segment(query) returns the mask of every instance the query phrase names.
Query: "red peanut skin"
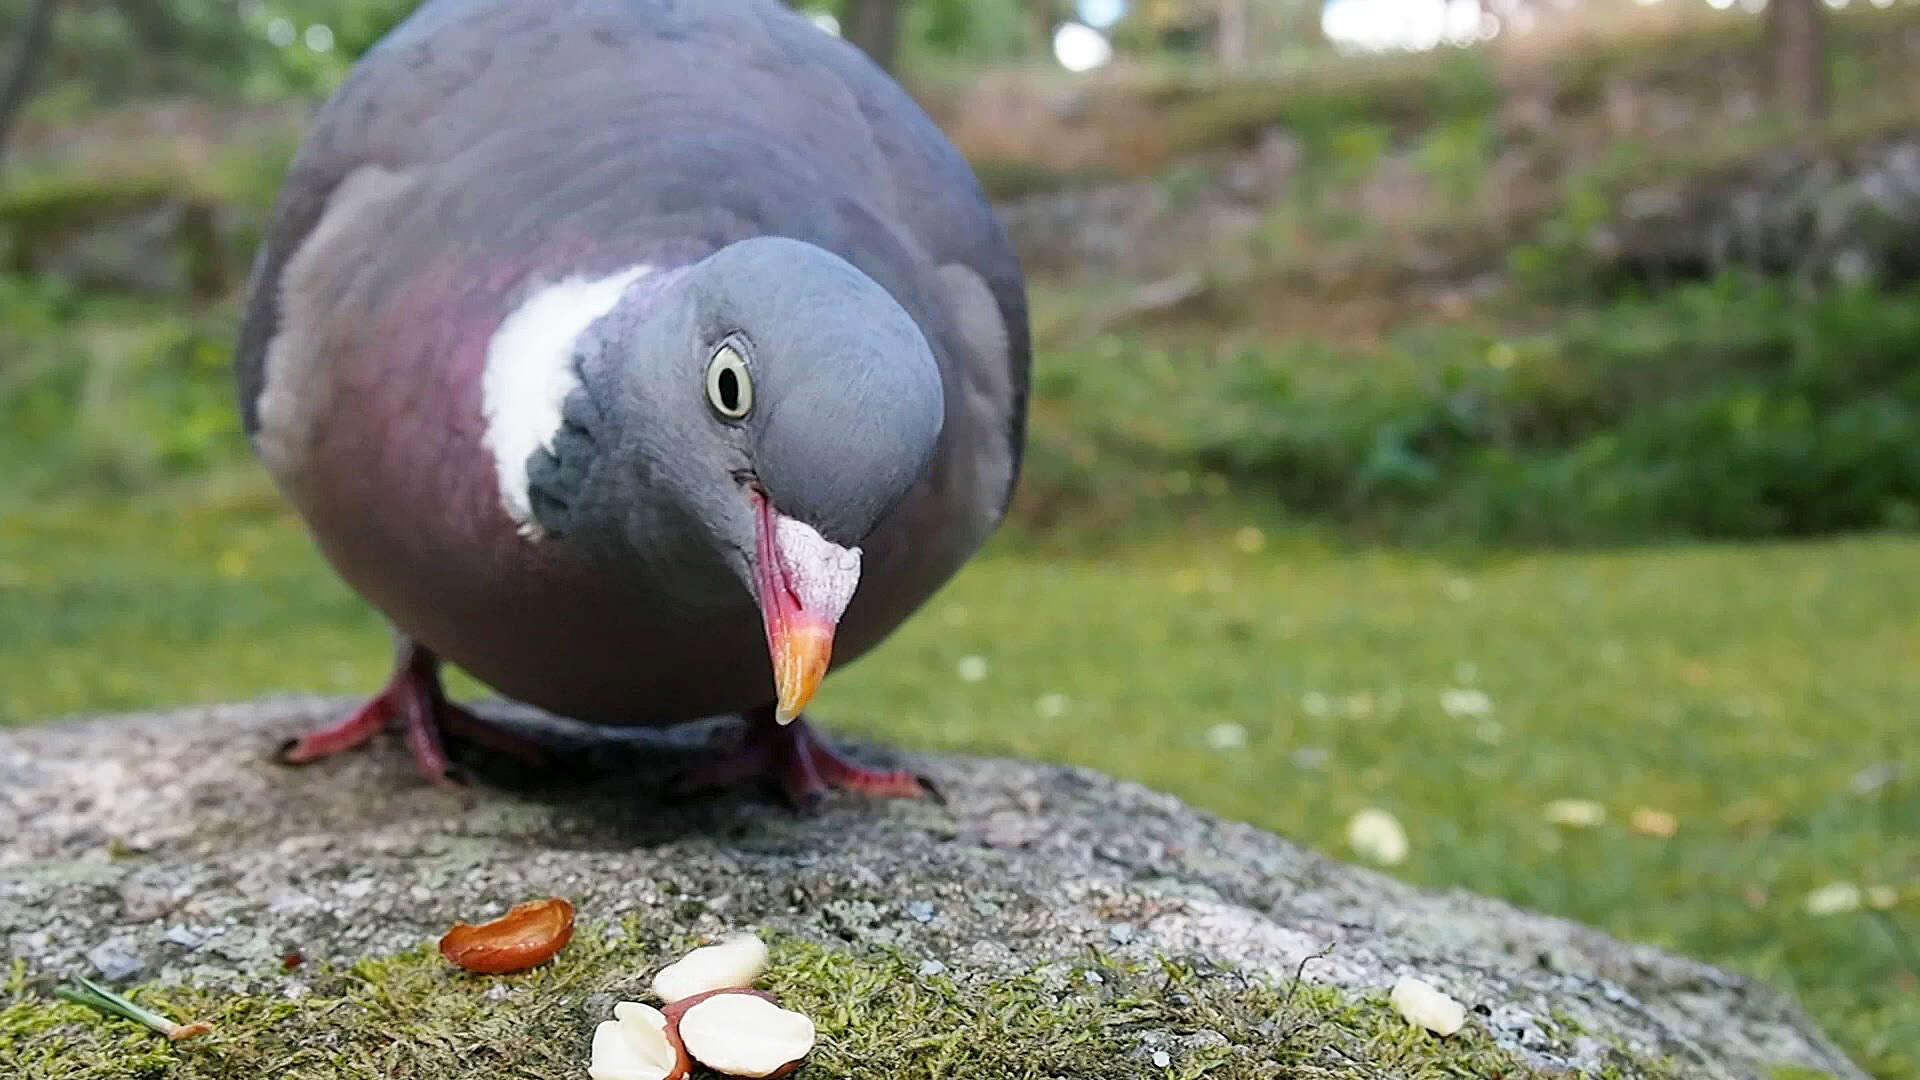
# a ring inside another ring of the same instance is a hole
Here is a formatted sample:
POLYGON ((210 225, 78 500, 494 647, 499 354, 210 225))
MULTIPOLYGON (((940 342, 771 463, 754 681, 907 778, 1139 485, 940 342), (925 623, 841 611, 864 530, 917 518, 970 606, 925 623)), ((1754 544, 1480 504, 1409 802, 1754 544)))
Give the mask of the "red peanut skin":
POLYGON ((459 922, 440 939, 439 951, 451 962, 467 970, 483 974, 507 974, 528 970, 550 960, 569 943, 574 931, 574 909, 565 899, 551 898, 517 905, 503 916, 477 926, 459 922))
POLYGON ((670 1025, 674 1024, 689 1008, 713 997, 725 994, 743 994, 759 998, 773 1004, 778 1005, 778 998, 770 992, 747 988, 720 988, 687 997, 665 1005, 662 1010, 670 1025))

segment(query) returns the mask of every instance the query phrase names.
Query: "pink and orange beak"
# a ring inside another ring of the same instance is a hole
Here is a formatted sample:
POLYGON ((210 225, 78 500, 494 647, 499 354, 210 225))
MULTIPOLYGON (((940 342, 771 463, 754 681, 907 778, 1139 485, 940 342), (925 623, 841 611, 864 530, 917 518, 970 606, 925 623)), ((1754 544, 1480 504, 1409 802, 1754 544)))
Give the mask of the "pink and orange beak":
POLYGON ((833 544, 808 525, 780 514, 763 495, 752 495, 757 520, 755 582, 772 664, 777 701, 776 717, 781 724, 790 723, 811 700, 829 668, 837 625, 859 581, 860 550, 833 544))

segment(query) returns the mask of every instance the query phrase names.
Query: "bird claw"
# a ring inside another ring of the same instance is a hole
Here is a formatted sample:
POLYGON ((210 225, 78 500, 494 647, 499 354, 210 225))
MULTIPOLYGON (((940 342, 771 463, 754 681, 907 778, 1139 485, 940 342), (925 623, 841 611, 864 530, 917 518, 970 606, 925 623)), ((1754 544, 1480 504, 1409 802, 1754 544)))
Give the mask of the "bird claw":
POLYGON ((920 787, 924 796, 936 805, 943 807, 948 806, 948 799, 940 787, 929 777, 923 774, 915 774, 914 778, 920 787))
POLYGON ((354 749, 364 744, 385 728, 388 720, 387 697, 390 688, 370 700, 339 723, 288 739, 274 753, 275 760, 287 765, 302 765, 354 749))
POLYGON ((944 806, 944 796, 929 779, 903 770, 877 770, 862 766, 834 750, 814 730, 803 715, 785 726, 776 723, 770 710, 751 713, 744 743, 679 776, 670 787, 676 795, 703 792, 756 777, 776 780, 788 802, 801 814, 813 814, 823 809, 829 792, 836 789, 875 798, 926 798, 944 806))
POLYGON ((461 787, 469 782, 466 773, 449 759, 442 736, 461 738, 488 749, 512 756, 539 768, 552 764, 551 754, 536 741, 485 720, 447 699, 437 674, 438 658, 418 645, 403 648, 401 660, 387 686, 342 722, 286 741, 273 756, 285 765, 303 765, 349 751, 366 743, 396 720, 421 776, 438 787, 461 787))

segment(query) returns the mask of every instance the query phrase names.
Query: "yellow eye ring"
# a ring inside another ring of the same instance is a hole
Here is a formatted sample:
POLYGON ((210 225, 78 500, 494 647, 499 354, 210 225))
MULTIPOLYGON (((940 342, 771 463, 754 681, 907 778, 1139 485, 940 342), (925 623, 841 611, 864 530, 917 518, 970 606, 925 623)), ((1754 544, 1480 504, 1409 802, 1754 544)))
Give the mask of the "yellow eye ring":
POLYGON ((706 385, 709 404, 720 417, 730 420, 744 419, 752 411, 754 400, 753 384, 746 360, 732 344, 723 344, 714 351, 707 370, 706 385))

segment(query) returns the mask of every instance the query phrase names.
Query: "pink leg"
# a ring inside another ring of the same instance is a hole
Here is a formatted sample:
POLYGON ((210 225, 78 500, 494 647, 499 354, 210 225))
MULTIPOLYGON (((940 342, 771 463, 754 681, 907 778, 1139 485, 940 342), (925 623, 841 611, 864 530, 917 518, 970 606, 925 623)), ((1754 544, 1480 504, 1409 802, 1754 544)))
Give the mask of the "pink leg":
POLYGON ((546 752, 531 740, 485 721, 446 699, 439 675, 439 660, 431 651, 412 643, 401 644, 395 672, 383 690, 340 724, 288 741, 276 755, 281 762, 292 765, 303 764, 359 747, 396 720, 421 774, 436 786, 457 783, 456 772, 443 746, 442 733, 466 738, 485 747, 515 755, 536 764, 547 764, 546 752))
POLYGON ((392 697, 392 708, 400 716, 403 741, 413 756, 418 772, 431 784, 445 786, 459 783, 460 779, 445 751, 437 716, 437 675, 424 677, 413 675, 405 679, 403 685, 390 684, 388 692, 392 697))
POLYGON ((831 788, 877 798, 940 798, 936 788, 925 779, 903 770, 884 771, 865 768, 834 751, 812 728, 804 716, 783 727, 775 721, 771 708, 750 713, 744 744, 690 771, 674 784, 675 791, 685 793, 710 789, 757 777, 772 776, 792 803, 803 810, 817 808, 831 788))

